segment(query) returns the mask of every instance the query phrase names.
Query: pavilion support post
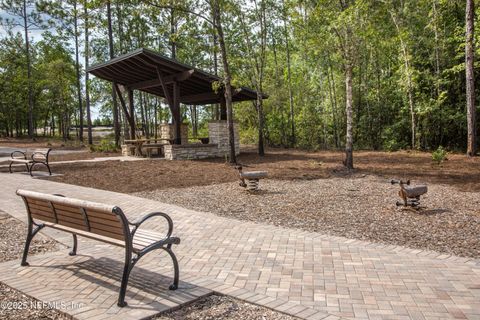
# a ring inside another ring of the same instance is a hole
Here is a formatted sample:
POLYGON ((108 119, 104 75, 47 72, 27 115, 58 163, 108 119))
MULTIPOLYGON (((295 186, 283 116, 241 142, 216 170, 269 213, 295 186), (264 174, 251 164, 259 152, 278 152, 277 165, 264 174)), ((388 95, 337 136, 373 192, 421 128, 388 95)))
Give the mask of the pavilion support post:
POLYGON ((132 139, 136 139, 135 125, 134 106, 134 96, 133 91, 131 88, 127 88, 128 92, 129 106, 129 112, 131 119, 131 121, 129 121, 130 127, 130 132, 132 139))
POLYGON ((131 96, 132 101, 130 103, 130 108, 131 112, 128 111, 126 104, 119 86, 117 83, 114 83, 114 87, 116 91, 126 119, 130 127, 132 135, 133 134, 130 139, 135 139, 135 120, 133 112, 133 93, 131 96))
POLYGON ((220 98, 220 119, 218 120, 227 120, 227 114, 226 101, 224 95, 221 95, 220 98))
POLYGON ((181 144, 181 127, 180 106, 180 87, 178 83, 174 81, 173 86, 173 106, 171 107, 172 115, 173 120, 175 129, 175 144, 181 144))

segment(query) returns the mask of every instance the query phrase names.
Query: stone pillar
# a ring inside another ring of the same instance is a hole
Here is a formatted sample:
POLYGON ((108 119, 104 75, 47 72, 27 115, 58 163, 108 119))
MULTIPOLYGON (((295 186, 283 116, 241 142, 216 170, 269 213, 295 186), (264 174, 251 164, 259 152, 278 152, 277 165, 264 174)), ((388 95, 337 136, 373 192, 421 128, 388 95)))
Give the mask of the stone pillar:
MULTIPOLYGON (((162 139, 175 139, 175 125, 171 124, 164 123, 159 125, 160 136, 158 136, 162 139)), ((188 142, 188 124, 181 124, 181 144, 187 144, 188 142)))
MULTIPOLYGON (((218 156, 224 157, 229 155, 230 151, 229 139, 228 134, 228 124, 226 120, 220 120, 218 121, 213 121, 209 122, 209 143, 218 145, 218 156)), ((240 152, 239 126, 238 123, 234 123, 234 130, 235 152, 237 156, 240 152)))

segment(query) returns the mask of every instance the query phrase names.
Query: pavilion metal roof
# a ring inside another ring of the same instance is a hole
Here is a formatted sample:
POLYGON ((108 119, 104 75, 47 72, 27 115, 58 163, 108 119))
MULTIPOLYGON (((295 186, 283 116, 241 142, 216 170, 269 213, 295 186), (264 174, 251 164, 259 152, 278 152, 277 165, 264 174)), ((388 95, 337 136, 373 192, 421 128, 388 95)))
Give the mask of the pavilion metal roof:
MULTIPOLYGON (((162 55, 154 51, 145 48, 141 48, 136 50, 112 59, 106 62, 93 65, 87 68, 87 72, 92 74, 99 78, 125 86, 135 90, 140 90, 158 96, 165 97, 164 91, 159 79, 157 68, 160 72, 167 88, 172 95, 173 89, 173 82, 177 82, 180 86, 180 103, 195 105, 199 105, 216 103, 220 103, 224 91, 215 92, 212 87, 212 83, 222 81, 222 78, 208 73, 162 55)), ((242 88, 234 88, 232 101, 239 101, 256 100, 256 91, 248 88, 240 87, 242 88)), ((269 96, 262 94, 264 99, 269 96)))

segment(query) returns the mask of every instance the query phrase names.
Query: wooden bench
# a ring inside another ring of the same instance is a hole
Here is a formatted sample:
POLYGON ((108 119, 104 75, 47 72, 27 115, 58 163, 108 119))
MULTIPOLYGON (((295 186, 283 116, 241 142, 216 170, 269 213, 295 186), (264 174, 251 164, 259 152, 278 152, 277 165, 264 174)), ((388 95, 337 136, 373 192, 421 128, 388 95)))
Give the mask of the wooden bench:
POLYGON ((49 164, 49 154, 51 150, 50 148, 44 148, 40 149, 34 149, 29 159, 26 152, 18 151, 11 152, 11 156, 9 168, 9 172, 12 173, 12 164, 25 164, 26 167, 31 176, 33 176, 32 172, 35 166, 42 165, 47 167, 50 176, 52 173, 49 164))
POLYGON ((16 193, 23 198, 28 213, 28 232, 22 259, 21 266, 28 266, 27 259, 29 247, 33 237, 44 227, 48 227, 71 233, 73 237, 73 248, 69 255, 76 255, 77 247, 77 235, 125 248, 125 261, 118 301, 118 306, 122 307, 126 305, 125 297, 129 276, 131 271, 140 258, 152 250, 159 249, 166 251, 172 259, 174 268, 174 282, 168 289, 173 290, 178 289, 179 275, 179 269, 177 260, 172 250, 172 244, 180 244, 180 238, 172 236, 173 228, 173 221, 167 214, 160 212, 154 212, 147 215, 135 222, 129 222, 122 210, 116 206, 109 205, 65 197, 61 195, 54 195, 18 189, 16 193), (152 231, 138 229, 144 222, 153 217, 164 217, 168 225, 166 236, 152 231))

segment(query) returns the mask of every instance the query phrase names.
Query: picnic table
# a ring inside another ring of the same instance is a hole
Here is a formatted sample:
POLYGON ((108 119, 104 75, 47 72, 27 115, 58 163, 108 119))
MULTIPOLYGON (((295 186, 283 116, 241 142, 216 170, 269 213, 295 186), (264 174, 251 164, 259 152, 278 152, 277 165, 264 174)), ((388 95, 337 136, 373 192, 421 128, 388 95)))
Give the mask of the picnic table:
POLYGON ((134 146, 135 150, 134 155, 138 157, 143 157, 142 147, 145 145, 150 146, 156 148, 160 147, 163 145, 168 144, 172 144, 174 141, 174 139, 156 138, 158 139, 152 138, 145 138, 143 139, 130 139, 124 140, 125 144, 130 144, 134 146), (166 141, 169 143, 157 143, 157 141, 166 141), (151 143, 152 140, 155 143, 151 143))

